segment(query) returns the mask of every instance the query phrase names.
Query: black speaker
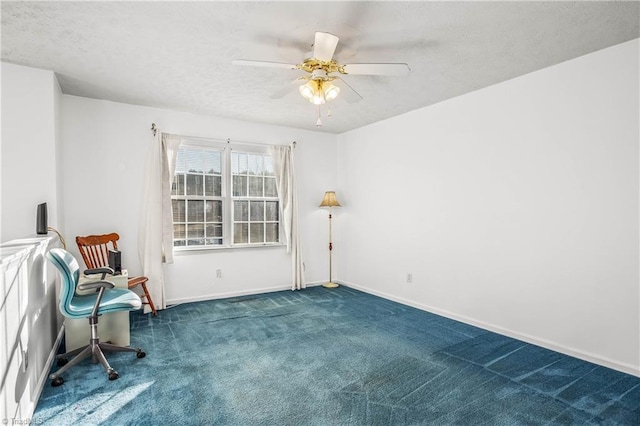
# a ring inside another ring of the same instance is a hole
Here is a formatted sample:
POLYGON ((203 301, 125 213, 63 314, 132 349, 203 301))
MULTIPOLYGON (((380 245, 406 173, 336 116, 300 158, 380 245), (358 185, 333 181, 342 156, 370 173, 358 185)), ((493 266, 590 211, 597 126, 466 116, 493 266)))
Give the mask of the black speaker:
POLYGON ((47 203, 42 203, 37 206, 36 230, 36 233, 40 235, 46 235, 48 232, 47 227, 48 229, 48 220, 47 207, 47 203))
POLYGON ((121 252, 118 250, 110 249, 109 252, 109 267, 113 269, 114 271, 114 275, 120 275, 122 271, 121 262, 121 252))

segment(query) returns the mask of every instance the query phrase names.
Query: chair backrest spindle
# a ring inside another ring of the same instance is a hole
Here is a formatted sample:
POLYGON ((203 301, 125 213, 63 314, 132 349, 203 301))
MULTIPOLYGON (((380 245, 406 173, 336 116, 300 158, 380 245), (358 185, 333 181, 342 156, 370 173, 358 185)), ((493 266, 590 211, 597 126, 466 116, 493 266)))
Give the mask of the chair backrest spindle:
POLYGON ((97 268, 105 266, 108 266, 109 252, 110 249, 117 249, 117 241, 120 236, 116 233, 109 233, 111 234, 99 235, 91 235, 84 237, 76 237, 76 242, 85 263, 88 268, 97 268))

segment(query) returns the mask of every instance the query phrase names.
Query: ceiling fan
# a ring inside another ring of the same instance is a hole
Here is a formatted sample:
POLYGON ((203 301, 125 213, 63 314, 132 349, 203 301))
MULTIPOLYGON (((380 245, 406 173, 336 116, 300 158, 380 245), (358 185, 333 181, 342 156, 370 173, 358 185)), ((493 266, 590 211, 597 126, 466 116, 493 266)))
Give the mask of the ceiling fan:
MULTIPOLYGON (((349 102, 356 102, 362 99, 359 93, 342 79, 340 75, 374 75, 399 76, 408 74, 410 69, 407 63, 362 63, 340 64, 333 58, 339 39, 336 35, 324 32, 316 32, 312 50, 308 56, 302 63, 292 64, 277 62, 246 60, 238 59, 231 63, 238 65, 279 68, 304 71, 309 74, 297 78, 293 83, 300 83, 299 92, 307 100, 318 107, 336 98, 341 91, 341 87, 346 88, 345 98, 349 102)), ((322 124, 320 117, 320 109, 318 109, 318 120, 316 124, 319 128, 322 124)), ((289 89, 277 93, 283 96, 289 89)))

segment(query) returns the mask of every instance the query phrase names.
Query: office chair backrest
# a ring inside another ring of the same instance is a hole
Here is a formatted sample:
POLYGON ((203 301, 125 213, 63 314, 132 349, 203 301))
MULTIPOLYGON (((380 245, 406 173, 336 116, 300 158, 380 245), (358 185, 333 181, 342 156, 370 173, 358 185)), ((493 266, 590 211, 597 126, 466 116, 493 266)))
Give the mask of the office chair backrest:
POLYGON ((77 260, 66 250, 59 248, 52 248, 47 254, 48 260, 54 264, 61 274, 62 280, 60 291, 60 310, 63 315, 67 317, 75 317, 74 313, 69 310, 71 300, 74 296, 76 287, 80 274, 80 269, 77 260))
POLYGON ((86 266, 91 269, 109 266, 109 250, 113 249, 117 250, 117 242, 120 236, 116 233, 109 233, 111 234, 97 235, 91 235, 84 237, 80 236, 76 237, 76 242, 86 266))

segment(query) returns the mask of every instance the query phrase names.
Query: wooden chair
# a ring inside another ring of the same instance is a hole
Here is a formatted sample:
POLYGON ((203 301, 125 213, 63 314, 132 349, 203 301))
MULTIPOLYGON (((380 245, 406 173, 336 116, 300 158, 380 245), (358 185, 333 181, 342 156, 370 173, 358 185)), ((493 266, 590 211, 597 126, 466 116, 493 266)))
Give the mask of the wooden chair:
MULTIPOLYGON (((118 249, 117 242, 120 236, 116 233, 112 233, 102 235, 76 236, 76 242, 86 266, 90 269, 99 268, 105 266, 109 266, 108 259, 109 249, 118 249)), ((133 277, 128 279, 128 288, 131 289, 140 285, 143 291, 143 296, 146 300, 142 304, 148 304, 152 310, 153 316, 157 316, 157 312, 146 286, 148 278, 143 276, 133 277)))

